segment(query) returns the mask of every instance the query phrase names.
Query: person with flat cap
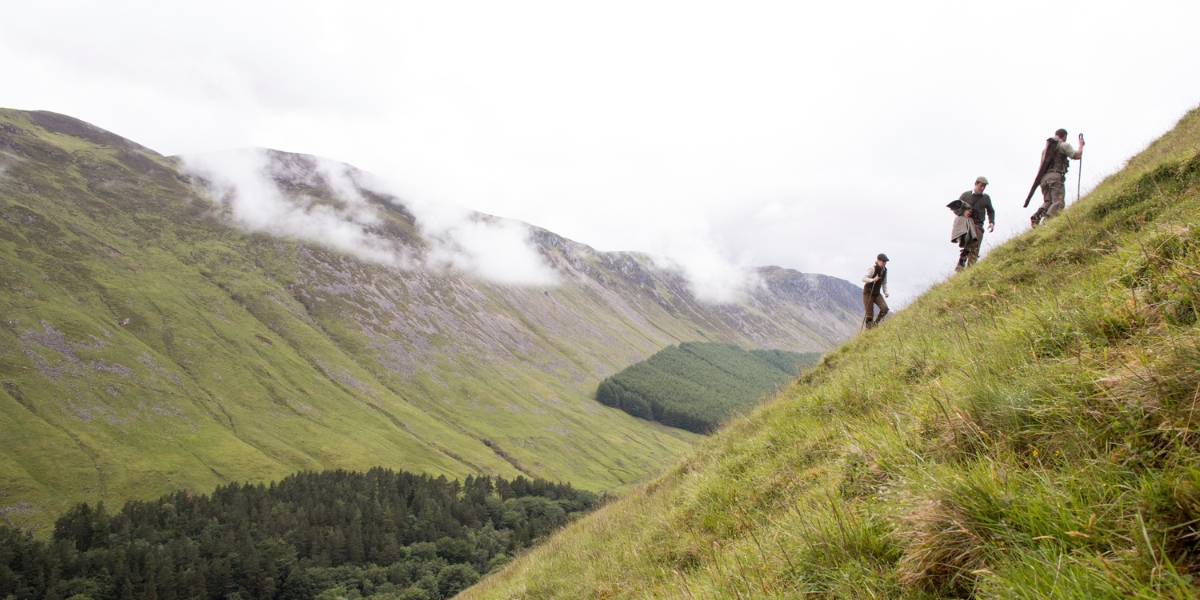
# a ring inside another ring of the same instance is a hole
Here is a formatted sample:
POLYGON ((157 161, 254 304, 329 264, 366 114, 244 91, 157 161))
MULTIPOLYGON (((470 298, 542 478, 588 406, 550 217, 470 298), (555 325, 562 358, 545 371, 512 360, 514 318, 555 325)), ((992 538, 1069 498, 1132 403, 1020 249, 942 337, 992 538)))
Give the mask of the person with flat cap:
POLYGON ((864 325, 868 330, 879 324, 889 311, 887 304, 884 299, 888 297, 887 286, 887 271, 886 264, 889 260, 887 256, 881 252, 862 280, 864 284, 863 291, 863 300, 865 313, 864 325), (879 309, 878 314, 874 315, 874 309, 877 305, 879 309))
POLYGON ((1081 160, 1084 143, 1081 135, 1078 150, 1066 142, 1068 130, 1060 128, 1055 133, 1054 137, 1047 140, 1048 143, 1042 154, 1042 168, 1044 172, 1039 183, 1045 201, 1030 218, 1031 226, 1035 227, 1060 213, 1065 208, 1065 182, 1070 160, 1081 160))
POLYGON ((954 211, 956 215, 968 217, 972 219, 975 225, 973 236, 963 247, 955 271, 961 271, 977 262, 983 238, 983 227, 985 214, 989 223, 987 231, 994 232, 995 212, 989 195, 983 193, 988 184, 988 180, 984 176, 976 177, 973 189, 965 192, 960 195, 958 206, 954 211))

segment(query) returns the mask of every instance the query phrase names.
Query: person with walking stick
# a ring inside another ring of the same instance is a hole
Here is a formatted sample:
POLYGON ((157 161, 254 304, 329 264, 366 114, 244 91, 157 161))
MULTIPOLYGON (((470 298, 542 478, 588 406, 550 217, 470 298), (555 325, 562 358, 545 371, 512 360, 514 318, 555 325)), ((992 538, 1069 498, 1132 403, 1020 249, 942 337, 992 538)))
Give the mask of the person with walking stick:
POLYGON ((887 286, 887 270, 886 265, 889 259, 886 255, 881 253, 863 278, 863 299, 865 314, 863 325, 866 329, 870 329, 879 324, 890 310, 884 298, 888 297, 887 286), (879 308, 878 316, 874 314, 875 306, 879 308))
MULTIPOLYGON (((1066 174, 1069 169, 1069 160, 1081 160, 1084 143, 1082 135, 1079 139, 1079 148, 1075 149, 1066 141, 1068 132, 1064 129, 1058 129, 1053 137, 1047 140, 1047 144, 1042 154, 1042 160, 1038 178, 1035 182, 1035 188, 1040 185, 1044 202, 1030 218, 1031 226, 1036 227, 1044 221, 1054 217, 1065 208, 1065 186, 1066 174)), ((1025 200, 1027 207, 1029 199, 1025 200)))

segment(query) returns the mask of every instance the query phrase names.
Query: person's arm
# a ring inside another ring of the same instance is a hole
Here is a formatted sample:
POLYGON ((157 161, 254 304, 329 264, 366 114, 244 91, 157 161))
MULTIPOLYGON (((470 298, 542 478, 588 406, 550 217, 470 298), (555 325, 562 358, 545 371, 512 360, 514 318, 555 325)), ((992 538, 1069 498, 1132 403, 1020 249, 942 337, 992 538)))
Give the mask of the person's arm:
POLYGON ((885 277, 882 282, 881 291, 886 299, 887 296, 888 298, 888 290, 887 281, 886 277, 885 277))
POLYGON ((995 219, 995 211, 989 196, 986 205, 986 214, 989 222, 988 227, 988 231, 990 232, 994 231, 995 219))
POLYGON ((1082 154, 1085 143, 1084 139, 1080 138, 1079 141, 1080 147, 1070 158, 1078 160, 1082 159, 1082 154))
POLYGON ((873 283, 875 280, 875 274, 874 276, 875 271, 874 266, 869 268, 866 274, 862 279, 862 283, 866 284, 869 283, 873 283))
POLYGON ((1077 150, 1070 144, 1066 142, 1060 142, 1057 151, 1065 156, 1065 158, 1078 160, 1081 155, 1081 149, 1077 150))

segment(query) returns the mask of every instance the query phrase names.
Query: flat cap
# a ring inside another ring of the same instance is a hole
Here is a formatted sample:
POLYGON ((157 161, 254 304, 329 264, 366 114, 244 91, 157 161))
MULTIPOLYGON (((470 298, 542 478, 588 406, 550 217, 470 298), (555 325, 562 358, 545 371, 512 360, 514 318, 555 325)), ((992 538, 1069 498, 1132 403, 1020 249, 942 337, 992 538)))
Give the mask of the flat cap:
POLYGON ((981 176, 980 176, 976 178, 975 182, 977 183, 981 183, 985 185, 988 185, 988 181, 985 177, 981 176))
POLYGON ((877 259, 884 262, 888 262, 889 261, 888 257, 885 254, 881 253, 877 256, 877 259))

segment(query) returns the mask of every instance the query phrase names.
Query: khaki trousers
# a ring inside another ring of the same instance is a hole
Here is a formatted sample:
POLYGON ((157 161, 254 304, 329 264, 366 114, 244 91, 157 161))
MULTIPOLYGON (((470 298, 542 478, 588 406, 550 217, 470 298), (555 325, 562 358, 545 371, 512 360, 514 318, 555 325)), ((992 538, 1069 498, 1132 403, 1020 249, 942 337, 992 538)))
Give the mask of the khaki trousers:
POLYGON ((1041 186, 1044 202, 1031 219, 1035 224, 1041 221, 1043 217, 1049 219, 1059 214, 1065 208, 1065 174, 1050 171, 1042 179, 1041 186))
POLYGON ((882 295, 878 294, 872 295, 869 291, 862 294, 865 314, 864 317, 864 323, 868 329, 879 323, 889 311, 889 309, 882 295), (877 316, 873 313, 876 306, 879 310, 877 316))

